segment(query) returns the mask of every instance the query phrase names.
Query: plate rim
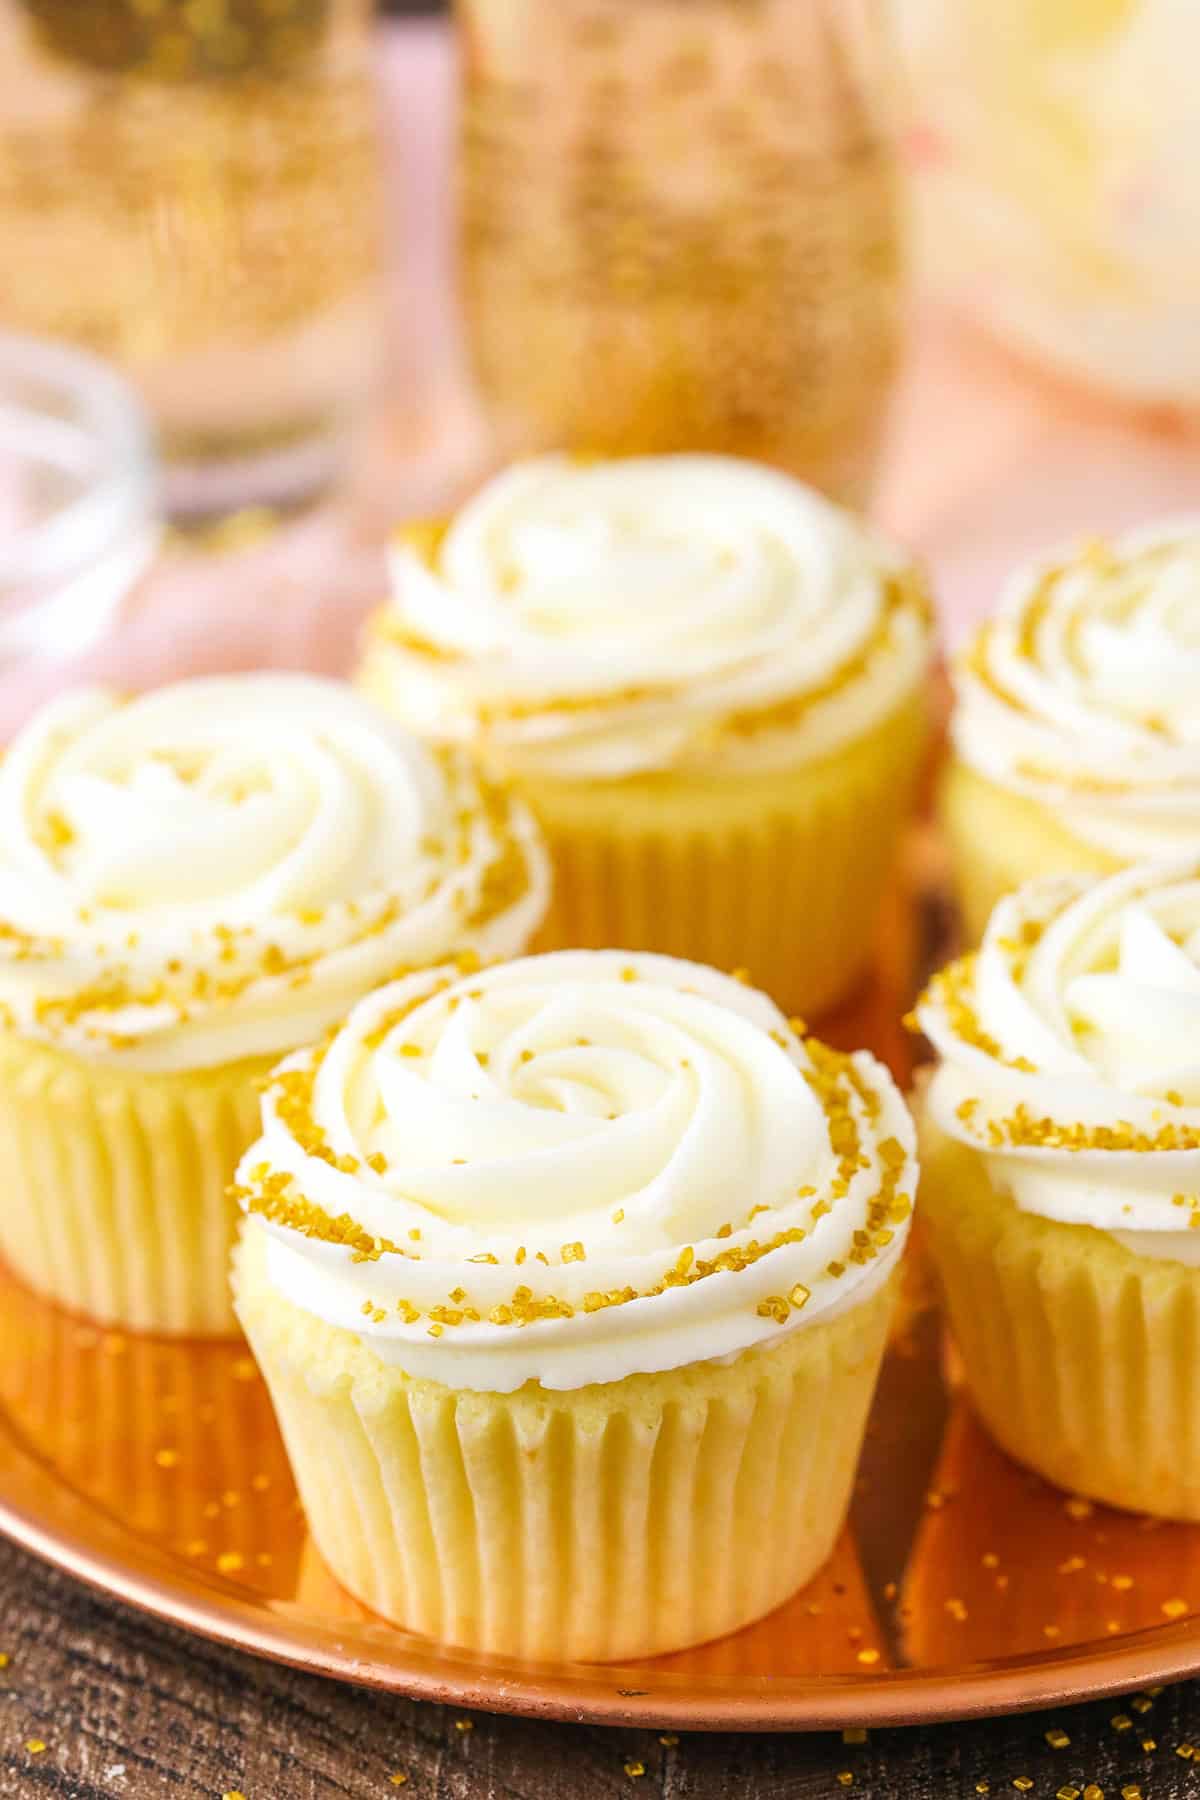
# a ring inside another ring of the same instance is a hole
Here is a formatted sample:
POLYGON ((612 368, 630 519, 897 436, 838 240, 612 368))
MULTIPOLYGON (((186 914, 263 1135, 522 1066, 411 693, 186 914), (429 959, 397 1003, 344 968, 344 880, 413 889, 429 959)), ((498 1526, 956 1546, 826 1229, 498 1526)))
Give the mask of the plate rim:
MULTIPOLYGON (((0 1477, 0 1534, 88 1587, 151 1617, 206 1640, 317 1676, 423 1701, 536 1719, 627 1728, 670 1728, 699 1732, 796 1732, 941 1723, 1071 1705, 1200 1674, 1200 1616, 1046 1654, 1034 1652, 958 1669, 891 1668, 876 1673, 708 1678, 706 1686, 684 1671, 663 1671, 650 1689, 617 1685, 636 1673, 619 1665, 484 1663, 452 1648, 396 1632, 397 1644, 423 1646, 388 1659, 374 1652, 373 1634, 392 1631, 384 1620, 306 1629, 304 1611, 274 1604, 214 1574, 196 1569, 187 1583, 170 1576, 185 1566, 156 1544, 138 1567, 80 1533, 57 1528, 11 1497, 0 1477)), ((119 1541, 127 1528, 73 1493, 119 1541)), ((59 1478, 43 1465, 44 1477, 59 1486, 59 1478)), ((23 1447, 16 1452, 25 1462, 37 1461, 23 1447)))

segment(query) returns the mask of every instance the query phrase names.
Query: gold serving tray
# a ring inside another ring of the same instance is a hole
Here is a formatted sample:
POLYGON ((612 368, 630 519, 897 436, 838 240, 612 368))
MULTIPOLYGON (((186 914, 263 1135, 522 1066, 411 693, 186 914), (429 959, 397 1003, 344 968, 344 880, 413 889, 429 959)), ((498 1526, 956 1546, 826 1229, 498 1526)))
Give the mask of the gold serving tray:
MULTIPOLYGON (((65 1570, 146 1611, 212 1638, 319 1673, 454 1705, 548 1717, 690 1729, 808 1729, 937 1720, 1066 1702, 1200 1672, 1200 1528, 1158 1524, 1067 1497, 1016 1466, 991 1444, 956 1389, 917 1237, 910 1255, 905 1298, 873 1410, 850 1520, 828 1568, 788 1605, 736 1636, 681 1654, 627 1666, 533 1665, 471 1655, 389 1627, 340 1590, 309 1539, 265 1388, 244 1346, 165 1341, 105 1331, 41 1303, 0 1270, 5 1352, 0 1362, 0 1530, 65 1570)), ((897 901, 882 935, 876 972, 854 1005, 820 1027, 841 1045, 870 1044, 906 1077, 909 1051, 899 1022, 934 910, 897 901)))

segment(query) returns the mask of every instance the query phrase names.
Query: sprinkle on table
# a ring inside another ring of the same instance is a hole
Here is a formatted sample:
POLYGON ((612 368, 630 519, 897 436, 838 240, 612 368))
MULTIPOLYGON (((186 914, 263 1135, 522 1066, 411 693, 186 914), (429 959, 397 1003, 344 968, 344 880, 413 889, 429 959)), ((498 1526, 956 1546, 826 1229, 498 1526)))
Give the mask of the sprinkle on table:
POLYGON ((405 1785, 408 1780, 407 1772, 402 1770, 397 1770, 390 1775, 389 1779, 392 1786, 399 1787, 405 1785))
POLYGON ((1045 1732, 1045 1740, 1052 1749, 1063 1749, 1069 1747, 1071 1741, 1069 1735, 1060 1727, 1052 1727, 1045 1732))
POLYGON ((1090 1783, 1085 1786, 1083 1793, 1083 1800, 1104 1800, 1104 1791, 1098 1784, 1090 1783))
POLYGON ((1012 1784, 1013 1788, 1022 1793, 1027 1793, 1033 1788, 1034 1784, 1032 1778, 1025 1776, 1018 1776, 1013 1778, 1012 1784))
POLYGON ((36 1738, 30 1738, 25 1741, 24 1748, 29 1754, 34 1756, 42 1754, 46 1749, 46 1745, 44 1741, 36 1738))
POLYGON ((221 1800, 246 1800, 246 1797, 241 1790, 228 1790, 221 1796, 221 1800))
POLYGON ((623 1766, 625 1775, 631 1779, 636 1779, 645 1775, 645 1765, 641 1760, 631 1759, 625 1762, 623 1766))
POLYGON ((1068 1785, 1064 1785, 1057 1790, 1055 1800, 1080 1800, 1080 1790, 1076 1787, 1068 1785))
POLYGON ((676 1747, 679 1742, 678 1735, 673 1733, 660 1734, 659 1743, 665 1747, 670 1748, 676 1747))
POLYGON ((1112 1716, 1110 1723, 1115 1731, 1122 1732, 1126 1731, 1132 1728, 1132 1720, 1126 1713, 1119 1713, 1112 1716))
POLYGON ((859 1663, 869 1667, 878 1663, 880 1659, 880 1650, 868 1647, 858 1651, 856 1659, 859 1663))
POLYGON ((0 1652, 0 1670, 7 1668, 11 1662, 10 1654, 6 1652, 0 1652))
POLYGON ((1161 1611, 1167 1618, 1172 1620, 1182 1618, 1188 1614, 1189 1608, 1187 1601, 1181 1598, 1175 1597, 1162 1603, 1161 1611))
POLYGON ((838 1772, 836 1777, 838 1784, 844 1788, 848 1788, 853 1785, 854 1779, 853 1772, 849 1770, 843 1770, 838 1772))

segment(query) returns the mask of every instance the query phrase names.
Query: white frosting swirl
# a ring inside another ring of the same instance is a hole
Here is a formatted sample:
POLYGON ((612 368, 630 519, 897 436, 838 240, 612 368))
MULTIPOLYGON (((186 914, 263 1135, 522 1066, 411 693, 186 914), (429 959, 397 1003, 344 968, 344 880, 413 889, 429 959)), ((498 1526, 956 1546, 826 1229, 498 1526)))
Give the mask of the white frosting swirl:
POLYGON ((904 1241, 916 1173, 911 1120, 888 1074, 866 1053, 848 1059, 797 1038, 766 996, 701 966, 649 954, 576 951, 533 957, 460 979, 451 971, 414 976, 361 1002, 327 1049, 289 1058, 264 1097, 264 1136, 242 1161, 240 1196, 255 1230, 267 1231, 271 1282, 301 1308, 359 1334, 384 1359, 453 1387, 511 1392, 531 1379, 558 1390, 737 1354, 860 1297, 892 1268, 904 1241))
POLYGON ((433 755, 345 686, 307 676, 274 674, 193 680, 127 701, 102 688, 71 691, 43 709, 15 740, 0 765, 0 1007, 10 1028, 77 1053, 149 1070, 196 1068, 288 1050, 320 1033, 377 983, 472 946, 487 958, 521 950, 544 911, 549 884, 537 835, 526 811, 481 788, 461 758, 433 755))
POLYGON ((440 536, 402 534, 393 553, 393 599, 377 615, 361 680, 370 691, 424 737, 469 744, 505 772, 603 779, 670 767, 783 768, 824 755, 885 719, 914 692, 928 663, 929 607, 910 566, 856 521, 787 474, 731 457, 680 455, 587 464, 555 456, 518 465, 485 487, 440 536))
POLYGON ((957 668, 953 737, 959 756, 982 776, 1061 812, 1071 834, 1124 862, 1166 857, 1200 846, 1200 518, 1162 525, 1062 554, 1016 575, 994 620, 983 627, 957 668))
POLYGON ((941 1061, 927 1092, 932 1116, 939 1128, 983 1153, 992 1181, 1023 1209, 1045 1217, 1104 1229, 1141 1254, 1200 1263, 1200 861, 1133 867, 1101 882, 1066 876, 1031 883, 997 905, 978 956, 965 959, 935 979, 917 1014, 941 1061))

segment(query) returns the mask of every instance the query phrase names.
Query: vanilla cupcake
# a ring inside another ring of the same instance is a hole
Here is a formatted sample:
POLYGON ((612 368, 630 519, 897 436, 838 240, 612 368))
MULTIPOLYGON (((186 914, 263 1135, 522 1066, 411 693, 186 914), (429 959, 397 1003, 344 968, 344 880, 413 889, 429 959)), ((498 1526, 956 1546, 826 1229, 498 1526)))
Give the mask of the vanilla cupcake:
POLYGON ((925 1099, 923 1201, 930 1242, 976 1408, 1002 1447, 1052 1481, 1110 1504, 1179 1519, 1200 1517, 1200 1073, 1200 861, 1137 867, 1098 882, 1070 875, 1033 882, 997 906, 980 951, 937 976, 917 1014, 940 1059, 925 1099))
POLYGON ((1072 870, 1106 874, 1132 862, 1200 851, 1200 521, 1191 519, 1076 548, 1022 571, 1013 579, 996 617, 980 630, 955 669, 956 706, 951 727, 955 752, 943 788, 943 812, 970 942, 978 943, 994 902, 1029 878, 1072 870))
POLYGON ((451 970, 415 975, 364 1000, 327 1044, 284 1061, 264 1093, 263 1136, 243 1160, 239 1194, 247 1216, 234 1276, 239 1316, 271 1390, 313 1536, 337 1576, 355 1596, 400 1625, 469 1648, 525 1657, 613 1659, 667 1651, 739 1628, 782 1602, 827 1559, 843 1519, 885 1335, 915 1182, 912 1124, 889 1076, 869 1055, 844 1056, 797 1037, 766 996, 707 968, 649 954, 581 951, 532 957, 464 978, 451 970))
POLYGON ((847 992, 868 963, 878 907, 912 798, 925 738, 931 610, 913 567, 859 523, 786 474, 737 459, 694 455, 589 463, 554 457, 518 465, 491 483, 449 523, 402 532, 393 551, 393 597, 373 618, 360 680, 368 692, 428 740, 467 746, 489 774, 515 782, 542 821, 555 865, 555 894, 544 945, 649 948, 729 967, 742 963, 791 1010, 822 1010, 847 992))
POLYGON ((163 1332, 215 1334, 236 1330, 228 1290, 228 1263, 237 1212, 225 1189, 258 1126, 258 1082, 281 1054, 321 1034, 361 996, 394 974, 468 952, 487 959, 520 951, 544 912, 547 878, 535 828, 523 806, 481 786, 461 756, 432 754, 343 685, 295 675, 257 675, 191 681, 127 701, 103 689, 76 690, 45 707, 0 761, 0 1250, 36 1291, 103 1321, 163 1332))

